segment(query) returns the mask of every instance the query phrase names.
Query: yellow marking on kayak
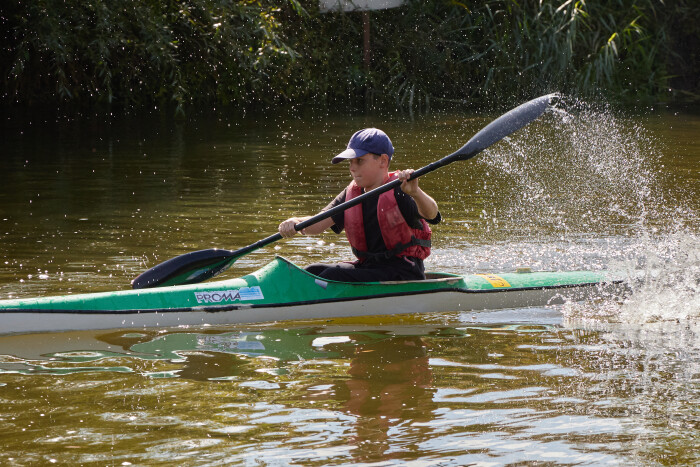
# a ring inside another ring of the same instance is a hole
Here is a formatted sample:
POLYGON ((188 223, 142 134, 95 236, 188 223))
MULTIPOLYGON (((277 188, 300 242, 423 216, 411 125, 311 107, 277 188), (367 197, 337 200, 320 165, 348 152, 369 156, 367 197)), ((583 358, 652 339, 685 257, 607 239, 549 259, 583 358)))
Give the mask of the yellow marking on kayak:
POLYGON ((499 276, 494 274, 476 274, 476 275, 484 278, 495 288, 512 287, 506 280, 499 276))

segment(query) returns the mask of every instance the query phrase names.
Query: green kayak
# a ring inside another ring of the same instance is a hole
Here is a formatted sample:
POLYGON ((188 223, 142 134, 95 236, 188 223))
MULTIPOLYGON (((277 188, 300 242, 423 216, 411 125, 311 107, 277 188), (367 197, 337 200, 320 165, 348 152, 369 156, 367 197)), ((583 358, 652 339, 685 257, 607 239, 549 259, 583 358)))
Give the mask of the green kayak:
POLYGON ((273 261, 255 272, 239 278, 214 282, 146 289, 0 301, 0 333, 17 333, 99 329, 140 328, 273 322, 277 321, 467 310, 518 308, 561 303, 566 300, 578 301, 597 296, 620 285, 620 281, 610 280, 604 272, 521 272, 498 274, 457 275, 446 273, 429 273, 425 281, 350 283, 324 280, 305 271, 282 257, 276 257, 273 261))

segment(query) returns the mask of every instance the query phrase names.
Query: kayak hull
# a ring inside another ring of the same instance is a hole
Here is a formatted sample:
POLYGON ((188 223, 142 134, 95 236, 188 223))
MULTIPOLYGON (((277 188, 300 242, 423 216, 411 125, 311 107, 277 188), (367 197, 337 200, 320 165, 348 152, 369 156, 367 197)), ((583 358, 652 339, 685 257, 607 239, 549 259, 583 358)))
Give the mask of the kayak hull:
POLYGON ((444 311, 487 310, 541 306, 588 299, 619 288, 620 282, 608 280, 604 273, 582 272, 514 273, 498 275, 467 275, 437 274, 426 280, 385 283, 350 283, 326 281, 310 274, 283 258, 277 257, 271 263, 252 274, 231 280, 191 285, 31 299, 0 300, 0 333, 17 333, 128 328, 157 328, 185 326, 239 324, 295 320, 326 319, 375 315, 410 314, 444 311))

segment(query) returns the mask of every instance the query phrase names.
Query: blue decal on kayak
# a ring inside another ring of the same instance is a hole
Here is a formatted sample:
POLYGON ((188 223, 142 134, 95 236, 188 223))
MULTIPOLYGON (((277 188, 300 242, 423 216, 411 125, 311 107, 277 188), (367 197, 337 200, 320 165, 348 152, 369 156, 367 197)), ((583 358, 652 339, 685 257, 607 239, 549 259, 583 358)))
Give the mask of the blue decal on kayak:
POLYGON ((238 289, 219 291, 203 291, 194 293, 198 303, 212 303, 231 302, 243 300, 260 300, 264 299, 260 286, 254 286, 252 287, 245 287, 238 289))

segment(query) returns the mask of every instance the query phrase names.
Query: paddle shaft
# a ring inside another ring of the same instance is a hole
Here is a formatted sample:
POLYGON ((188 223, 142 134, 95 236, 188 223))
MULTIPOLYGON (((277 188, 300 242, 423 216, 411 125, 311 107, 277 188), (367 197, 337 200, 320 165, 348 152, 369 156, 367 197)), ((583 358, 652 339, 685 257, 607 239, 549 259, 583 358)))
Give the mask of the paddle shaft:
MULTIPOLYGON (((235 251, 215 249, 202 250, 184 254, 166 261, 144 272, 131 283, 134 288, 142 288, 201 282, 224 271, 239 258, 283 238, 281 234, 277 233, 268 237, 235 251)), ((470 159, 498 141, 528 124, 542 114, 556 97, 555 93, 534 99, 515 108, 493 121, 476 134, 459 150, 412 173, 408 180, 417 178, 455 161, 470 159)), ((335 215, 369 198, 377 196, 400 185, 401 180, 392 181, 332 208, 295 225, 295 230, 299 231, 320 221, 335 215)))

